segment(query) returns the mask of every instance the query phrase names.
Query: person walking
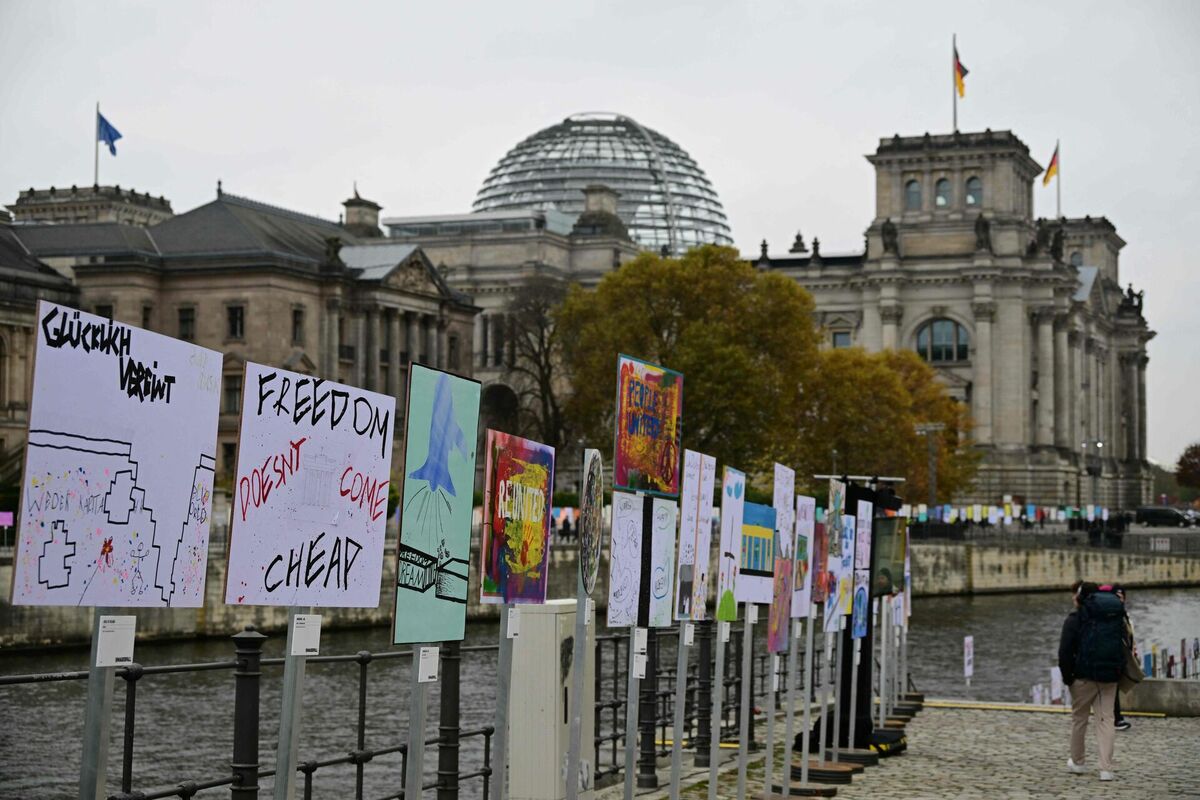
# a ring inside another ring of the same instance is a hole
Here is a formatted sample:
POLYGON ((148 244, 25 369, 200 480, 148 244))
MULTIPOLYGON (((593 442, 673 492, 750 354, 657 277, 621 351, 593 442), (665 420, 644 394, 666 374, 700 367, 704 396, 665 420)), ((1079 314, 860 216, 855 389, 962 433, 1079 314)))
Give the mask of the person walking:
MULTIPOLYGON (((1128 615, 1125 588, 1118 584, 1112 587, 1112 591, 1120 600, 1125 607, 1125 616, 1124 620, 1126 643, 1136 660, 1137 654, 1131 621, 1128 615)), ((1122 715, 1120 704, 1120 690, 1115 694, 1114 707, 1114 726, 1116 730, 1123 731, 1131 730, 1132 724, 1122 715)))
POLYGON ((1100 781, 1114 780, 1113 754, 1115 735, 1113 712, 1118 678, 1124 663, 1125 638, 1124 606, 1112 592, 1099 592, 1097 583, 1079 582, 1074 587, 1074 609, 1065 620, 1059 645, 1059 666, 1065 684, 1071 687, 1072 705, 1072 723, 1068 771, 1081 775, 1088 771, 1085 765, 1085 742, 1090 712, 1094 714, 1099 757, 1100 781))

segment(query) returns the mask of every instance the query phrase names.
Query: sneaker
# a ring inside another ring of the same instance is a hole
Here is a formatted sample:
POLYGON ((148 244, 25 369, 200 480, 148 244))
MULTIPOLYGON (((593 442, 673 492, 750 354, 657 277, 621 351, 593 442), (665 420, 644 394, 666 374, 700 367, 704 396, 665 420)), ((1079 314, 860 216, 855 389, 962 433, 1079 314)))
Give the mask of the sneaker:
POLYGON ((1086 766, 1077 764, 1070 758, 1068 758, 1067 767, 1070 772, 1076 774, 1084 774, 1088 771, 1086 766))
POLYGON ((1120 720, 1113 725, 1116 730, 1124 731, 1132 729, 1131 723, 1126 720, 1120 720))
POLYGON ((1115 778, 1114 773, 1106 771, 1101 771, 1099 774, 1100 781, 1113 781, 1115 778))

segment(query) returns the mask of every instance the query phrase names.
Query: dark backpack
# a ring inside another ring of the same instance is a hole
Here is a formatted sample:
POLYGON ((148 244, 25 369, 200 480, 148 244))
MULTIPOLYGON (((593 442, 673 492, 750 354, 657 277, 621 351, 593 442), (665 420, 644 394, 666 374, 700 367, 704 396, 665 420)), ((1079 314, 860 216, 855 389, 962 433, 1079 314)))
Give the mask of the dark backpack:
POLYGON ((1117 682, 1125 661, 1124 625, 1125 614, 1124 605, 1115 594, 1108 592, 1095 592, 1083 601, 1080 611, 1080 636, 1075 665, 1075 676, 1103 683, 1117 682))

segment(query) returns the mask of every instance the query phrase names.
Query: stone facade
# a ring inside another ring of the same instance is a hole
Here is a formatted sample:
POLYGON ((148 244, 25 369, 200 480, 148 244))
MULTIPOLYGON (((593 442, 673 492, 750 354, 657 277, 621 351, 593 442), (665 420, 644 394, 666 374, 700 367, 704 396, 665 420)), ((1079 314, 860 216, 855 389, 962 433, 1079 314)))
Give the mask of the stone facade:
POLYGON ((868 159, 876 168, 876 215, 867 230, 863 254, 822 256, 815 240, 812 254, 771 257, 765 245, 757 266, 790 275, 813 294, 830 346, 860 346, 870 351, 913 347, 930 361, 952 395, 971 406, 974 442, 983 457, 975 488, 954 500, 988 503, 1010 494, 1021 501, 1049 505, 1099 504, 1129 509, 1149 500, 1152 480, 1146 457, 1146 344, 1154 335, 1142 317, 1141 293, 1121 292, 1118 255, 1125 243, 1103 216, 1042 221, 1033 217, 1032 182, 1043 170, 1011 131, 887 138, 868 159))
POLYGON ((70 304, 76 299, 76 291, 68 280, 31 255, 16 236, 11 226, 0 222, 0 483, 11 483, 19 476, 23 463, 21 457, 28 427, 36 333, 36 308, 39 300, 70 304))
POLYGON ((419 247, 388 242, 380 236, 363 235, 371 222, 369 201, 352 197, 357 235, 342 225, 218 191, 214 201, 148 228, 144 239, 131 238, 129 247, 119 247, 121 225, 21 226, 13 229, 38 253, 75 278, 81 308, 225 353, 217 459, 219 476, 228 477, 234 469, 243 362, 253 361, 318 375, 397 397, 395 472, 403 470, 402 440, 407 368, 413 361, 471 376, 473 321, 478 311, 468 296, 449 287, 419 247))
MULTIPOLYGON (((520 389, 510 368, 514 358, 510 304, 518 286, 536 277, 593 287, 603 276, 638 255, 639 250, 616 213, 618 194, 603 186, 589 186, 585 191, 585 210, 578 218, 552 210, 483 212, 457 215, 385 218, 382 225, 389 230, 389 241, 417 243, 445 275, 450 286, 473 297, 483 311, 475 320, 473 334, 474 372, 484 383, 484 421, 504 425, 510 423, 520 389)), ((569 480, 567 473, 559 469, 558 474, 569 480)))
POLYGON ((94 186, 40 189, 31 188, 20 192, 17 201, 9 208, 16 220, 22 223, 78 224, 96 222, 149 226, 169 219, 173 214, 170 203, 163 197, 154 198, 148 193, 139 193, 132 189, 123 189, 119 186, 94 186))

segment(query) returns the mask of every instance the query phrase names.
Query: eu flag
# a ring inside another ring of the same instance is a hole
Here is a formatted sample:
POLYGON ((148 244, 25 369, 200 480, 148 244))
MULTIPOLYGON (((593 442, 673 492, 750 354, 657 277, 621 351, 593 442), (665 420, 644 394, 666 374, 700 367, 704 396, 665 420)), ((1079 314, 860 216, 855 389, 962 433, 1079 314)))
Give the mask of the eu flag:
POLYGON ((101 114, 97 110, 97 141, 104 142, 107 146, 113 156, 117 154, 115 143, 118 139, 122 138, 122 134, 101 114))

